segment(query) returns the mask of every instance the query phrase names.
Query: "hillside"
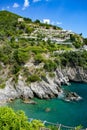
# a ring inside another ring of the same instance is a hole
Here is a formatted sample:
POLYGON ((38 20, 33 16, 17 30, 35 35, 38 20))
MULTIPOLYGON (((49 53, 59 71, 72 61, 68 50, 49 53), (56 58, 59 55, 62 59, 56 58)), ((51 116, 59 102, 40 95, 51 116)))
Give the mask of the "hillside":
POLYGON ((87 52, 83 47, 86 43, 83 37, 82 36, 72 32, 64 30, 59 27, 41 23, 40 22, 39 20, 32 22, 32 20, 28 18, 22 18, 22 17, 12 13, 5 11, 1 11, 0 14, 0 68, 0 100, 5 100, 12 99, 20 97, 27 98, 32 98, 32 97, 36 96, 40 98, 51 98, 59 95, 60 91, 62 94, 61 84, 68 84, 69 80, 87 82, 87 73, 86 75, 87 67, 87 52))
POLYGON ((17 20, 20 16, 17 15, 7 11, 0 11, 0 35, 1 37, 9 35, 10 33, 14 34, 13 29, 15 32, 15 26, 17 22, 17 20))

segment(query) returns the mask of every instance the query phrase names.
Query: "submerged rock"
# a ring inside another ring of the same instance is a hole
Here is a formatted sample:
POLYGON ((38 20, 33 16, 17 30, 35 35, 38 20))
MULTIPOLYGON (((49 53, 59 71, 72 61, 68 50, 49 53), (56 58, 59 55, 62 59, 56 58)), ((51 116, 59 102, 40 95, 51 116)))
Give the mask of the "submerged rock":
POLYGON ((29 99, 23 99, 23 103, 28 104, 38 104, 34 101, 29 99))
POLYGON ((46 112, 50 112, 52 110, 50 108, 46 108, 45 111, 46 112))

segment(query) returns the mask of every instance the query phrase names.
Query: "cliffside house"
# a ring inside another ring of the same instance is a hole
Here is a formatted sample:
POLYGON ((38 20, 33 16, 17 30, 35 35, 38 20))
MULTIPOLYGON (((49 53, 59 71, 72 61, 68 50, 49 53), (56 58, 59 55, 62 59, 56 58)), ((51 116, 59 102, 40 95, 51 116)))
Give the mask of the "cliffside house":
POLYGON ((87 51, 87 45, 85 45, 84 44, 83 49, 87 51))
POLYGON ((24 19, 22 18, 18 18, 18 23, 23 22, 24 22, 24 19))

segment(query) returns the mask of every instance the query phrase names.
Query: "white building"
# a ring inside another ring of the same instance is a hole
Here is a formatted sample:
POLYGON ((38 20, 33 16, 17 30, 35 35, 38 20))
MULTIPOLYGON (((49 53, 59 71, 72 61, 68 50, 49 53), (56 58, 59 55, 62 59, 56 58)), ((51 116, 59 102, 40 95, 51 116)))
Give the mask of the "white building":
POLYGON ((21 22, 25 21, 24 20, 23 18, 18 18, 18 23, 21 22))
POLYGON ((87 51, 87 45, 85 45, 84 44, 83 49, 87 51))
POLYGON ((48 19, 43 19, 43 23, 50 24, 50 20, 48 19))

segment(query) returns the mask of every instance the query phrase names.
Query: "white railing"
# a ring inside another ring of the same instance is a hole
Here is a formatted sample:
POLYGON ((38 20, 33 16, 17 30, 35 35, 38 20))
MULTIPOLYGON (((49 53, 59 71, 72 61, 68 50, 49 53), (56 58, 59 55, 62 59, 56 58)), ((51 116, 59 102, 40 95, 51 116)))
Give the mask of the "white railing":
MULTIPOLYGON (((59 129, 57 130, 76 130, 76 127, 67 126, 62 124, 49 122, 45 120, 46 121, 39 120, 45 125, 50 125, 55 126, 59 129)), ((34 120, 35 120, 37 119, 29 118, 28 119, 30 122, 34 120)), ((82 128, 79 130, 87 130, 87 128, 83 129, 82 128)))

